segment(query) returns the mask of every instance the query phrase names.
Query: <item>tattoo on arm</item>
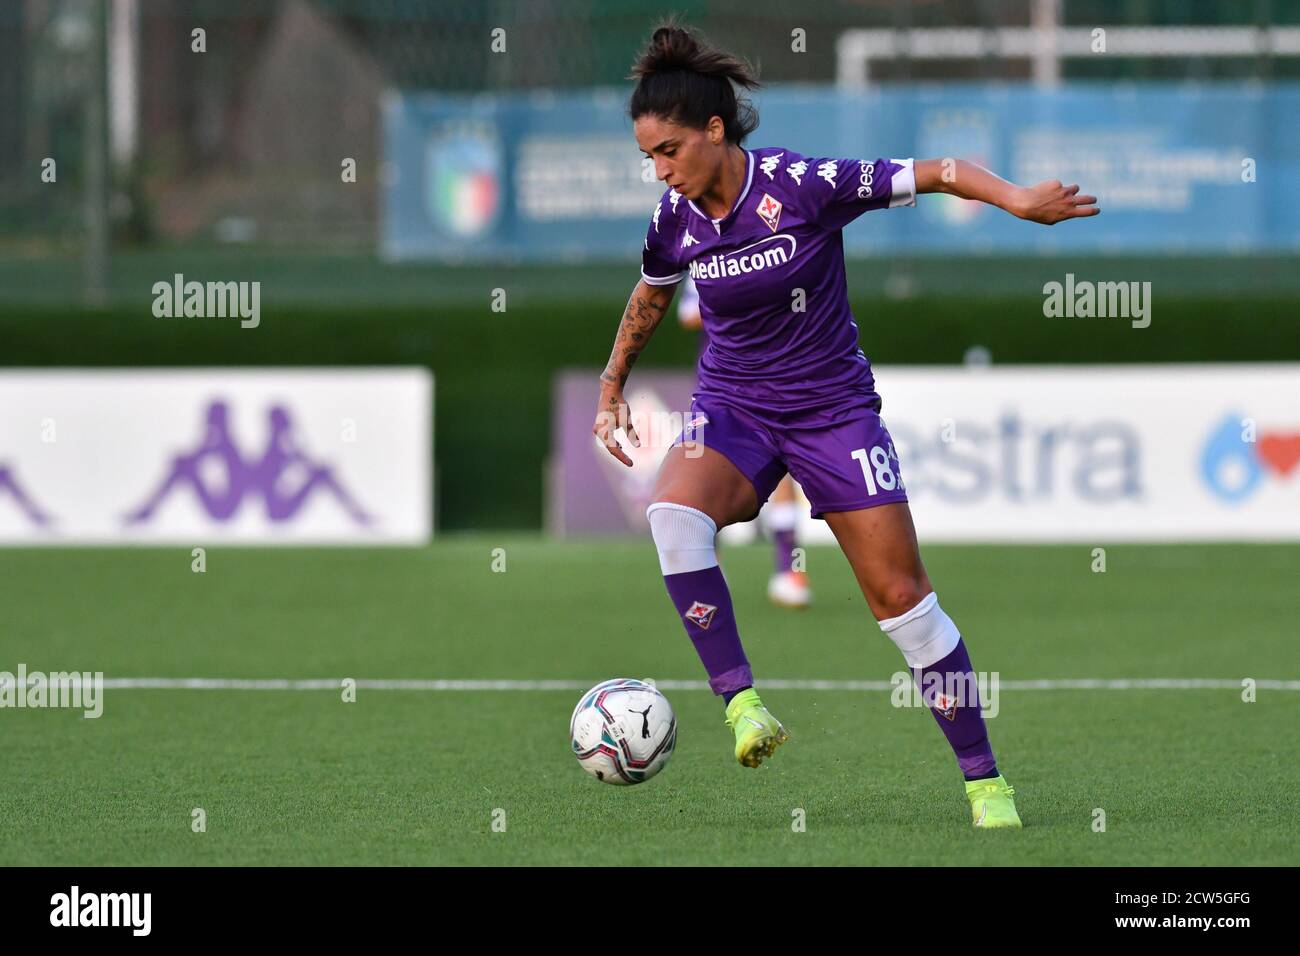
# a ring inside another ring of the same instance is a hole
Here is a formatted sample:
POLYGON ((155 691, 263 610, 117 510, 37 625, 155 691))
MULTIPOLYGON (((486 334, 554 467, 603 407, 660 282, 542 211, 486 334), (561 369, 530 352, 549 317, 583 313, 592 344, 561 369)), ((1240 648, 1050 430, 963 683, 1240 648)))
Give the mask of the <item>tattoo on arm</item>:
POLYGON ((607 366, 601 375, 601 382, 620 388, 624 386, 632 368, 665 313, 674 289, 667 287, 666 294, 659 291, 659 287, 649 294, 644 294, 640 283, 633 293, 626 307, 607 366))

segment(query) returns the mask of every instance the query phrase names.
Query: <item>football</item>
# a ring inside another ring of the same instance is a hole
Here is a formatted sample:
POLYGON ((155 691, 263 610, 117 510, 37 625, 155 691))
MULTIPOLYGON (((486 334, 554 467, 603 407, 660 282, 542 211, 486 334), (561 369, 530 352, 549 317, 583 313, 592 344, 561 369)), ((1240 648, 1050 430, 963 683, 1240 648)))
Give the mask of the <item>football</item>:
POLYGON ((674 713, 666 697, 649 683, 634 679, 614 679, 600 683, 583 694, 573 712, 570 727, 572 750, 584 770, 603 782, 618 785, 642 783, 654 776, 667 764, 675 746, 676 726, 674 713))

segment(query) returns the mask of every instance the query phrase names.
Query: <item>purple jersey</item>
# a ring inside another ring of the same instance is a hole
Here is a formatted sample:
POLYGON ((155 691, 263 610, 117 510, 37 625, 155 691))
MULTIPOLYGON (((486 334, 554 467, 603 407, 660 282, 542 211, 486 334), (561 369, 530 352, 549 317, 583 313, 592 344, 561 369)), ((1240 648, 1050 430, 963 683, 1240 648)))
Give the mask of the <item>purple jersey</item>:
POLYGON ((848 304, 841 229, 864 211, 916 203, 912 160, 811 158, 775 147, 747 151, 746 181, 730 213, 716 221, 674 190, 668 189, 655 209, 644 245, 641 277, 651 285, 674 284, 689 274, 699 290, 701 313, 710 344, 700 358, 698 394, 741 404, 752 412, 785 417, 785 413, 814 412, 860 398, 871 402, 875 397, 872 370, 858 343, 858 330, 848 304))

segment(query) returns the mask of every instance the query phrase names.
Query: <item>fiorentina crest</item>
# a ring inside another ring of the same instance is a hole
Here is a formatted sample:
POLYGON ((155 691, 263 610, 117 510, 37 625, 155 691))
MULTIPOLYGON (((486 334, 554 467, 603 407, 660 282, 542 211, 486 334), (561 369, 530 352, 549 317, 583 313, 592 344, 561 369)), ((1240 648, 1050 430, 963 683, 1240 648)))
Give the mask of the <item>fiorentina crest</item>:
POLYGON ((957 701, 955 697, 948 696, 942 693, 937 693, 936 695, 934 707, 937 712, 946 719, 950 721, 955 720, 955 710, 957 705, 957 701))
POLYGON ((756 209, 757 213, 773 232, 777 230, 782 209, 782 204, 765 192, 756 209))
POLYGON ((717 606, 709 605, 695 600, 685 613, 685 619, 694 623, 703 629, 708 628, 717 610, 717 606))

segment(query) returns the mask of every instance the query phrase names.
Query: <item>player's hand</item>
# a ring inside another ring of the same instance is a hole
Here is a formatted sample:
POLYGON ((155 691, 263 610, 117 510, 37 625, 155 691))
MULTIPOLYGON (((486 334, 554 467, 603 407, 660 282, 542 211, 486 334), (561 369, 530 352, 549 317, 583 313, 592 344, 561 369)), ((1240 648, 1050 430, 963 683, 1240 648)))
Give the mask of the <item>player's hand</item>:
POLYGON ((699 331, 703 325, 702 316, 699 310, 693 310, 684 314, 679 314, 679 322, 682 327, 690 331, 699 331))
POLYGON ((1068 219, 1092 216, 1099 214, 1096 197, 1091 195, 1079 195, 1079 186, 1075 184, 1065 186, 1058 180, 1047 180, 1021 190, 1012 213, 1023 219, 1049 225, 1068 219))
POLYGON ((613 456, 628 467, 632 467, 632 462, 616 439, 615 432, 618 427, 622 427, 628 439, 634 447, 640 447, 640 441, 631 420, 630 408, 622 395, 622 389, 607 385, 602 388, 596 413, 596 419, 592 430, 613 456))

